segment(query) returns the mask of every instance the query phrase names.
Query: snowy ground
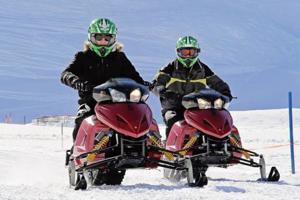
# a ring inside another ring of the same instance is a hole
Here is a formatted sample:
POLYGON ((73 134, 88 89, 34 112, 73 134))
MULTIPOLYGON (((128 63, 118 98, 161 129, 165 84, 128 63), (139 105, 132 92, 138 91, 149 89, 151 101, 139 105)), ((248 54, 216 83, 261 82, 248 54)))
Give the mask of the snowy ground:
POLYGON ((64 166, 65 150, 71 143, 71 128, 64 128, 64 143, 61 142, 61 129, 57 127, 42 127, 30 125, 22 125, 0 124, 0 199, 27 200, 64 199, 68 200, 91 199, 149 199, 153 200, 158 199, 262 199, 299 199, 300 181, 299 149, 300 139, 300 109, 294 110, 295 139, 296 175, 291 175, 290 164, 288 118, 288 111, 284 109, 277 110, 233 112, 235 123, 239 130, 245 147, 263 153, 269 170, 270 166, 276 165, 281 173, 281 180, 277 183, 267 183, 255 182, 259 175, 258 169, 241 166, 234 166, 227 169, 215 168, 210 168, 207 173, 209 177, 209 184, 203 188, 189 188, 184 180, 178 184, 171 183, 162 178, 162 169, 150 170, 132 170, 128 171, 121 186, 105 186, 90 188, 85 191, 75 191, 68 186, 67 171, 64 166))

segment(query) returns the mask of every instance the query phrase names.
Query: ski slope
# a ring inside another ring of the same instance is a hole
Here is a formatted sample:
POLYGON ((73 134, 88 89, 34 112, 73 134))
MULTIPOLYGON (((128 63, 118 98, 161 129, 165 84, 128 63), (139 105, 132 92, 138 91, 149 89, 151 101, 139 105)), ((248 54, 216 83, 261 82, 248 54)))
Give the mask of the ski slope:
MULTIPOLYGON (((198 38, 201 48, 200 59, 225 81, 230 85, 233 95, 239 98, 231 109, 238 110, 286 108, 287 92, 293 90, 295 99, 300 99, 299 87, 300 83, 300 58, 300 28, 299 24, 300 12, 300 0, 241 0, 237 1, 221 0, 163 0, 151 0, 151 4, 145 0, 116 0, 112 1, 98 0, 68 0, 28 0, 24 1, 16 0, 0 0, 0 111, 0 120, 9 113, 15 123, 22 123, 26 117, 27 122, 34 118, 46 115, 74 115, 77 108, 77 92, 61 84, 59 79, 62 72, 73 58, 76 52, 82 50, 83 41, 87 39, 87 27, 95 17, 106 17, 112 19, 119 29, 118 40, 125 45, 124 51, 144 79, 151 81, 159 69, 175 58, 175 47, 177 39, 183 35, 192 35, 198 38)), ((161 123, 160 107, 154 106, 160 103, 158 98, 150 97, 149 103, 152 107, 154 115, 161 123)), ((295 106, 300 107, 300 100, 295 100, 295 106)))
MULTIPOLYGON (((259 176, 259 169, 238 165, 227 169, 217 168, 209 168, 207 175, 209 179, 208 185, 203 188, 191 188, 186 185, 186 179, 177 184, 171 183, 162 177, 162 169, 148 170, 141 169, 127 171, 122 186, 110 186, 92 187, 85 191, 75 191, 68 186, 67 170, 64 166, 65 151, 71 144, 71 128, 64 128, 63 144, 61 138, 61 127, 55 127, 38 126, 28 125, 0 124, 0 200, 69 200, 124 199, 133 200, 149 199, 153 200, 172 199, 198 199, 240 199, 259 199, 268 200, 287 199, 294 200, 299 199, 300 181, 300 164, 299 149, 300 139, 300 109, 294 110, 295 140, 296 174, 292 176, 290 168, 288 113, 288 109, 280 109, 276 110, 264 110, 232 112, 235 124, 239 129, 243 141, 244 147, 264 154, 267 164, 267 169, 275 165, 281 173, 281 180, 277 183, 265 183, 256 181, 259 176)), ((162 132, 164 128, 162 124, 161 128, 162 132)))

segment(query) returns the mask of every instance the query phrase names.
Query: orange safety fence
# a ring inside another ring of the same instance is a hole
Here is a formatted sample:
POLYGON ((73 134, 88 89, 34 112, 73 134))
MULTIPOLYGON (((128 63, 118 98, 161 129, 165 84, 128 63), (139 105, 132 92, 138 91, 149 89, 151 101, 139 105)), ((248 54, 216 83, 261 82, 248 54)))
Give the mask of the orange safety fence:
MULTIPOLYGON (((249 150, 265 149, 270 149, 283 147, 288 146, 291 144, 289 143, 285 144, 273 145, 259 148, 250 148, 249 150)), ((294 143, 294 145, 298 145, 296 146, 300 145, 300 143, 294 143)))

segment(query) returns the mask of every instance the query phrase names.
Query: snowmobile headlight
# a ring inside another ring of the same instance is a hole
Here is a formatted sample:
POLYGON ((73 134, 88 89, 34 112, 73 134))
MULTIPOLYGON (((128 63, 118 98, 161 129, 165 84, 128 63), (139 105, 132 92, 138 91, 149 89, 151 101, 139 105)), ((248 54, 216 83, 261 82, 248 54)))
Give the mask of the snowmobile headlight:
POLYGON ((224 105, 224 101, 220 98, 219 98, 215 100, 214 103, 214 108, 217 109, 222 109, 224 105))
POLYGON ((105 91, 102 91, 98 92, 94 92, 93 94, 93 98, 98 102, 108 101, 111 100, 111 95, 107 94, 105 91))
POLYGON ((196 102, 193 100, 182 100, 182 105, 187 109, 194 108, 198 106, 196 102))
POLYGON ((109 91, 111 95, 113 103, 114 102, 126 102, 126 95, 122 92, 119 91, 115 89, 111 89, 110 87, 109 91))
POLYGON ((133 102, 139 102, 141 98, 141 92, 139 88, 135 89, 130 93, 130 101, 133 102))
POLYGON ((208 101, 204 99, 200 98, 198 98, 197 101, 199 108, 200 109, 210 109, 212 107, 211 102, 208 101))
POLYGON ((198 100, 197 98, 198 105, 200 109, 207 109, 211 108, 211 103, 210 102, 205 100, 206 99, 199 98, 198 100))

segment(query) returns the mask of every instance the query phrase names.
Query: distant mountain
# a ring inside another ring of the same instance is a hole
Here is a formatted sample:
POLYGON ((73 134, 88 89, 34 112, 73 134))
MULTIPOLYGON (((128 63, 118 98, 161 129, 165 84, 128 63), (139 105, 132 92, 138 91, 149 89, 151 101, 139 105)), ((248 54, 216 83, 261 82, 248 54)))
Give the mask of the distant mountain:
POLYGON ((300 72, 296 72, 288 71, 284 67, 281 69, 267 70, 263 70, 259 72, 254 72, 236 75, 225 76, 231 86, 232 91, 233 95, 238 97, 238 99, 232 101, 232 109, 237 110, 260 109, 283 108, 288 107, 288 92, 291 91, 293 92, 293 103, 294 107, 300 107, 300 94, 299 90, 300 82, 300 72))

